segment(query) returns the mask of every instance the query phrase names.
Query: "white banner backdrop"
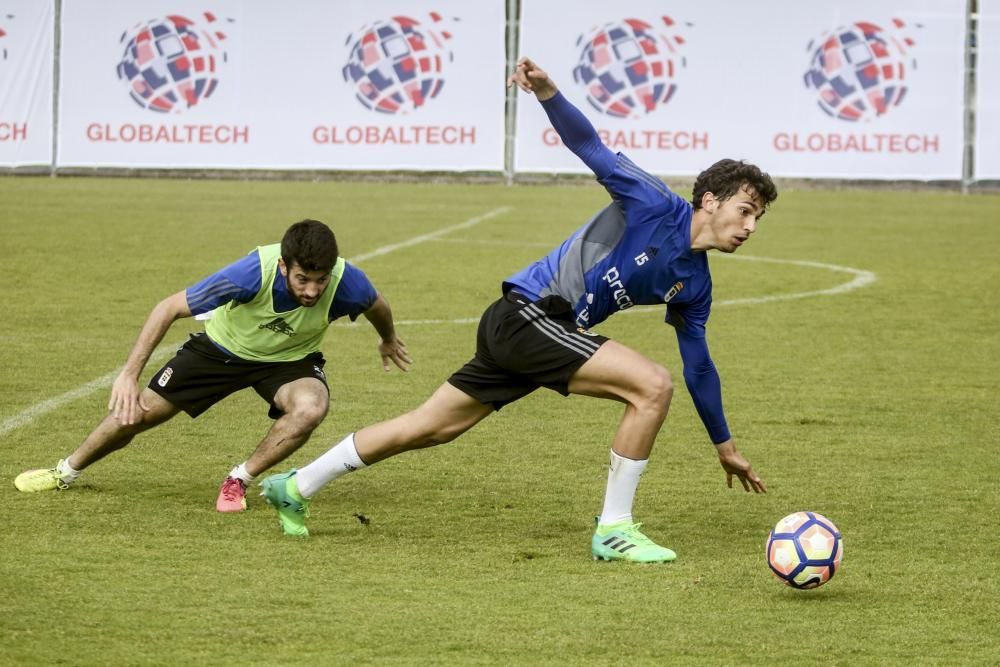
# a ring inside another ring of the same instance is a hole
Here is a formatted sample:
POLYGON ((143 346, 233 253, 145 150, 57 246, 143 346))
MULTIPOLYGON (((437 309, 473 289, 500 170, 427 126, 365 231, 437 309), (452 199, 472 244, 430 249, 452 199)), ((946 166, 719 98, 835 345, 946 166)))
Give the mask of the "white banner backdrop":
MULTIPOLYGON (((523 0, 520 55, 531 57, 551 75, 565 96, 589 117, 611 149, 624 152, 649 171, 667 175, 695 174, 721 157, 749 159, 778 176, 889 179, 960 179, 962 170, 963 47, 965 0, 896 0, 884 3, 856 0, 821 3, 786 0, 734 3, 723 0, 626 0, 612 5, 594 0, 577 0, 572 13, 547 0, 523 0)), ((521 171, 586 171, 577 158, 559 144, 541 107, 527 95, 519 94, 515 167, 521 171)))
POLYGON ((1000 179, 1000 0, 979 0, 976 73, 976 135, 974 167, 974 176, 978 179, 1000 179))
POLYGON ((52 115, 53 93, 52 77, 54 65, 53 43, 54 27, 54 5, 52 0, 0 0, 0 165, 13 167, 20 166, 50 165, 52 158, 52 115))
POLYGON ((406 1, 398 0, 300 1, 292 3, 178 0, 101 0, 63 0, 58 165, 186 168, 503 170, 504 142, 505 10, 503 0, 471 5, 460 0, 406 1))

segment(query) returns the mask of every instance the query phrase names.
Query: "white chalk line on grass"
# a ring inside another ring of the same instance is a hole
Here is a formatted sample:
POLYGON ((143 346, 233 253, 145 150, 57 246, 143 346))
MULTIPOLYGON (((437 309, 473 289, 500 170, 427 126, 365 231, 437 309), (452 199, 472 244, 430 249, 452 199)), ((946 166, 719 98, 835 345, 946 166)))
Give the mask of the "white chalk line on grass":
MULTIPOLYGON (((87 396, 95 391, 111 386, 121 370, 116 370, 82 385, 65 393, 33 405, 12 417, 0 422, 0 437, 30 423, 40 416, 53 411, 68 403, 87 396)), ((178 345, 159 347, 151 356, 149 362, 155 362, 173 355, 178 345)))
MULTIPOLYGON (((39 417, 55 410, 66 404, 85 397, 96 391, 110 386, 121 370, 116 370, 53 398, 35 404, 0 423, 0 437, 32 422, 39 417)), ((454 225, 449 226, 396 243, 384 246, 350 259, 351 264, 355 264, 405 248, 429 241, 436 240, 449 233, 470 228, 510 211, 511 206, 497 208, 454 225)), ((178 344, 160 346, 150 357, 150 363, 172 355, 178 346, 178 344)))
POLYGON ((781 264, 821 269, 850 274, 854 277, 848 282, 826 289, 766 296, 724 300, 713 303, 713 306, 725 306, 766 303, 822 296, 838 295, 868 286, 877 281, 877 275, 873 272, 856 268, 804 260, 794 260, 738 255, 722 255, 729 259, 781 264))
POLYGON ((553 243, 545 242, 508 241, 493 239, 485 239, 435 238, 434 242, 455 244, 474 245, 509 246, 518 247, 534 247, 552 249, 556 247, 553 243))
POLYGON ((399 249, 438 239, 443 236, 452 232, 469 228, 510 211, 510 206, 497 208, 458 224, 440 229, 426 234, 420 235, 398 243, 387 245, 348 260, 355 265, 369 259, 387 254, 399 249))

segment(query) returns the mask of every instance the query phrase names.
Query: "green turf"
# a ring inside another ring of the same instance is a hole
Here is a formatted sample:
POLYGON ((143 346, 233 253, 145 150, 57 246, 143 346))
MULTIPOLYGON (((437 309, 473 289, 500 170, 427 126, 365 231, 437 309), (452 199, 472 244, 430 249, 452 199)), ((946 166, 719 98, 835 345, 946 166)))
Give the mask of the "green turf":
MULTIPOLYGON (((0 234, 7 286, 0 338, 0 575, 0 664, 91 665, 536 664, 997 664, 998 563, 998 264, 1000 198, 935 192, 784 191, 741 256, 815 262, 876 273, 876 283, 844 294, 738 305, 732 300, 825 290, 852 280, 852 274, 817 267, 712 256, 716 302, 708 339, 723 379, 728 418, 738 444, 771 487, 767 497, 729 490, 685 389, 680 388, 639 491, 635 512, 647 533, 680 555, 670 566, 591 562, 588 542, 603 493, 608 445, 621 411, 617 404, 540 392, 502 411, 451 445, 399 457, 338 481, 314 499, 308 541, 282 537, 276 518, 255 495, 242 516, 213 512, 218 485, 232 465, 244 459, 268 426, 265 405, 252 393, 235 396, 194 421, 182 416, 91 468, 71 492, 29 495, 14 491, 13 476, 67 455, 106 410, 107 386, 42 413, 40 405, 112 372, 122 363, 148 311, 158 301, 261 244, 275 241, 294 220, 313 217, 332 223, 346 257, 355 257, 508 207, 486 222, 359 263, 391 303, 416 363, 409 374, 381 372, 373 330, 365 323, 334 326, 323 345, 334 386, 330 417, 287 465, 303 465, 351 430, 414 407, 472 354, 475 325, 451 320, 478 317, 505 277, 545 252, 607 201, 597 185, 527 186, 18 178, 0 178, 0 234), (843 570, 819 591, 795 592, 771 577, 762 554, 768 530, 782 515, 801 509, 820 511, 838 523, 847 545, 843 570)), ((676 345, 659 308, 622 314, 598 329, 664 363, 682 385, 676 345)), ((185 320, 167 335, 173 345, 199 325, 185 320)))

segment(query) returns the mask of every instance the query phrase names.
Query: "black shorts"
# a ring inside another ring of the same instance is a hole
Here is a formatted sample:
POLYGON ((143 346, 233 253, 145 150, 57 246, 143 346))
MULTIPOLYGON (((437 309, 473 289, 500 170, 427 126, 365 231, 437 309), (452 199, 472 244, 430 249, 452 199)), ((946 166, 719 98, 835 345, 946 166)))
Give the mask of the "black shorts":
POLYGON ((192 417, 197 417, 213 405, 236 391, 251 387, 271 406, 268 414, 273 420, 281 417, 283 413, 274 403, 274 397, 280 387, 290 382, 307 377, 320 380, 329 390, 323 368, 326 362, 321 352, 315 352, 300 360, 288 362, 259 362, 244 360, 227 354, 214 345, 206 334, 193 334, 172 359, 153 375, 148 386, 167 401, 183 410, 192 417))
POLYGON ((497 410, 541 387, 547 387, 567 396, 570 377, 609 339, 578 326, 571 305, 562 297, 550 296, 533 303, 526 297, 511 291, 487 308, 480 321, 477 336, 477 347, 475 357, 448 379, 449 383, 482 403, 491 405, 497 410))

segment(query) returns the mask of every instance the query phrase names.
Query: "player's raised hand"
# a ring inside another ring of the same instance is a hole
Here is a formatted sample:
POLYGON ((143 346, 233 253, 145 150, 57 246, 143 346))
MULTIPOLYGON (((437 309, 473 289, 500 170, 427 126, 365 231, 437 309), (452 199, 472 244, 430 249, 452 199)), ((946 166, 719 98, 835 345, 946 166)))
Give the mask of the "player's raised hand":
POLYGON ((508 77, 507 86, 516 85, 525 92, 534 94, 541 102, 554 96, 558 91, 557 87, 548 74, 533 62, 530 58, 522 57, 518 62, 514 72, 508 77))
POLYGON ((747 492, 763 493, 767 492, 766 484, 752 468, 751 464, 737 451, 732 439, 717 446, 717 451, 721 465, 726 473, 728 487, 732 488, 733 476, 737 477, 747 492))
POLYGON ((400 370, 406 372, 412 363, 412 361, 408 354, 407 348, 404 342, 396 336, 389 340, 382 340, 379 344, 379 351, 382 361, 383 368, 387 373, 390 369, 389 361, 391 360, 400 370))

